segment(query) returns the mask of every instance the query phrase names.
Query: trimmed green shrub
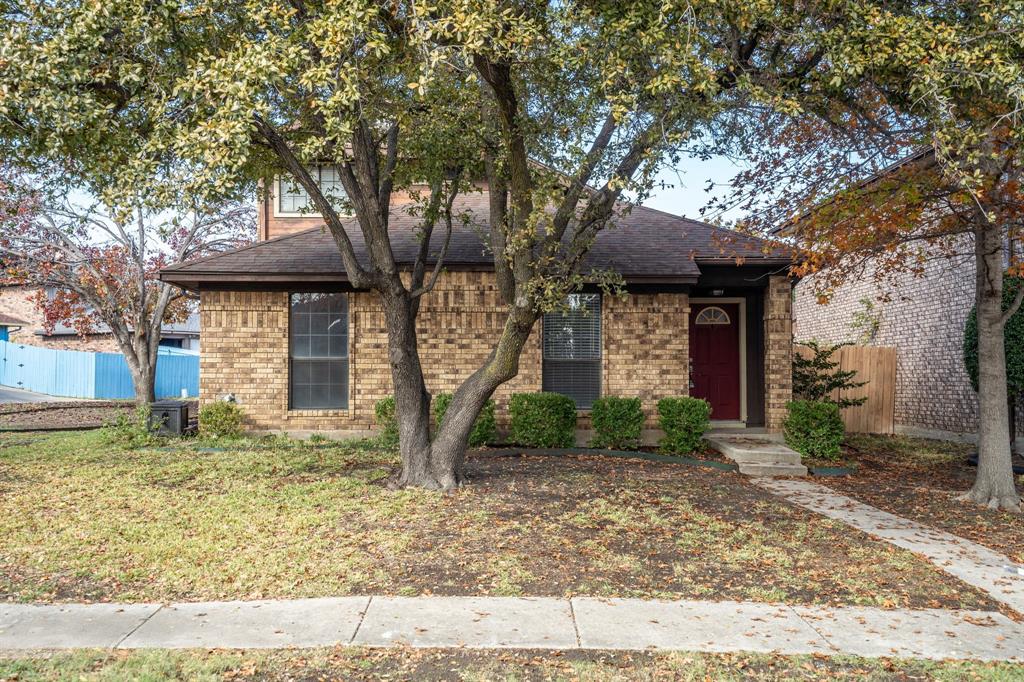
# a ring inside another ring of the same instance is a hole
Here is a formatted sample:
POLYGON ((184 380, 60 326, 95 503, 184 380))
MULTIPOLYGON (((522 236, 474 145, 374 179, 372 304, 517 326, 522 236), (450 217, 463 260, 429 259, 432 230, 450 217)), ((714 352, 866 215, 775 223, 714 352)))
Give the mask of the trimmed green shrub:
POLYGON ((376 424, 380 427, 380 432, 378 436, 378 442, 384 447, 397 447, 399 444, 399 432, 396 412, 395 399, 392 395, 376 402, 374 411, 376 424))
POLYGON ((659 424, 665 435, 659 443, 660 450, 665 453, 684 455, 699 451, 703 447, 702 439, 710 424, 711 406, 706 400, 690 397, 668 397, 658 401, 659 424))
POLYGON ((840 408, 836 404, 818 401, 797 400, 787 403, 788 415, 783 424, 784 437, 787 445, 797 451, 804 458, 835 460, 839 458, 841 444, 844 437, 844 425, 840 416, 840 408))
POLYGON ((639 446, 644 419, 640 398, 604 397, 594 401, 591 412, 591 418, 596 437, 591 442, 592 447, 619 449, 633 449, 639 446))
POLYGON ((526 394, 513 394, 509 404, 511 423, 511 441, 519 445, 535 447, 573 447, 575 443, 575 433, 577 417, 575 403, 569 396, 553 393, 542 392, 526 394))
POLYGON ((242 433, 243 411, 237 403, 219 400, 205 405, 200 409, 198 418, 200 435, 204 437, 221 438, 239 438, 242 433))
MULTIPOLYGON (((475 421, 469 437, 469 447, 478 447, 492 443, 496 438, 497 428, 495 414, 495 401, 489 398, 484 405, 475 421)), ((446 412, 453 396, 449 393, 440 393, 434 397, 432 407, 436 426, 440 428, 446 412)))

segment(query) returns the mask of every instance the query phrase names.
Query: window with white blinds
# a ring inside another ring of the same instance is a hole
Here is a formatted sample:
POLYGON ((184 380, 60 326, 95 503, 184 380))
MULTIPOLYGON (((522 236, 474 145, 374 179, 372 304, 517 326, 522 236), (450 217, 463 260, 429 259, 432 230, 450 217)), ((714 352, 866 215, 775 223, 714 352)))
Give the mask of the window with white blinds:
POLYGON ((347 409, 348 385, 348 313, 346 296, 341 293, 293 293, 290 298, 290 409, 347 409))
POLYGON ((589 409, 601 393, 601 294, 573 294, 568 297, 565 309, 545 314, 543 321, 543 391, 563 394, 573 398, 578 408, 589 409))

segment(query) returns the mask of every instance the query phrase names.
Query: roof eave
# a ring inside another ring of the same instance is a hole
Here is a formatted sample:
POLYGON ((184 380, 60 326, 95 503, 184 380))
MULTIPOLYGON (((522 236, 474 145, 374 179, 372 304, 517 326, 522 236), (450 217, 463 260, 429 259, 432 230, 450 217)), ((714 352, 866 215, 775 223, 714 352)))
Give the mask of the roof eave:
MULTIPOLYGON (((219 284, 236 284, 252 285, 264 282, 268 284, 348 284, 347 277, 342 273, 291 273, 257 274, 245 273, 160 271, 159 280, 189 290, 215 287, 219 284)), ((698 275, 653 274, 626 274, 622 276, 627 283, 644 284, 694 284, 700 279, 698 275)), ((481 267, 479 271, 490 271, 481 267)))

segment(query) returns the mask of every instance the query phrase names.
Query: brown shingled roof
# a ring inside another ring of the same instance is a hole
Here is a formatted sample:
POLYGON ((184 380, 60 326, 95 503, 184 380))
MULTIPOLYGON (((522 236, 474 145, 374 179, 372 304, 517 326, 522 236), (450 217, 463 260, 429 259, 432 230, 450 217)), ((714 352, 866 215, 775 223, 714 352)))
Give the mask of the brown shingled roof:
MULTIPOLYGON (((786 264, 789 258, 781 251, 765 252, 765 242, 728 230, 643 207, 634 207, 628 214, 616 218, 613 226, 600 233, 585 260, 584 270, 613 269, 630 281, 675 282, 695 282, 700 274, 699 263, 734 262, 736 257, 763 264, 786 264)), ((235 282, 345 281, 345 272, 338 249, 325 226, 299 232, 161 270, 161 280, 187 287, 235 282)), ((467 224, 455 225, 445 263, 450 268, 490 270, 494 260, 485 245, 486 225, 486 196, 470 195, 458 203, 455 210, 471 218, 467 224)), ((421 218, 397 210, 392 216, 389 227, 393 252, 399 265, 412 265, 419 248, 416 230, 421 218)), ((368 264, 369 260, 363 236, 354 219, 347 219, 346 226, 358 259, 368 264)), ((437 256, 443 241, 443 233, 438 229, 432 237, 432 255, 437 256)))
POLYGON ((0 312, 0 326, 23 326, 28 324, 28 322, 12 316, 0 312))

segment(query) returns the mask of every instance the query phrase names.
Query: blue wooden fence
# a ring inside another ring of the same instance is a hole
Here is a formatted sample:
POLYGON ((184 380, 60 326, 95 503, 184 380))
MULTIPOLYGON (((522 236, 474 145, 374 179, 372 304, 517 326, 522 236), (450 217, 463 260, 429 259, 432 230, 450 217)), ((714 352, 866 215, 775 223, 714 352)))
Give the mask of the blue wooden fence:
MULTIPOLYGON (((58 350, 0 341, 0 384, 21 389, 57 396, 82 398, 125 399, 134 397, 132 379, 123 355, 114 353, 98 353, 58 350)), ((157 358, 156 398, 179 397, 183 388, 192 396, 198 396, 199 366, 198 354, 178 349, 161 348, 157 358)))

